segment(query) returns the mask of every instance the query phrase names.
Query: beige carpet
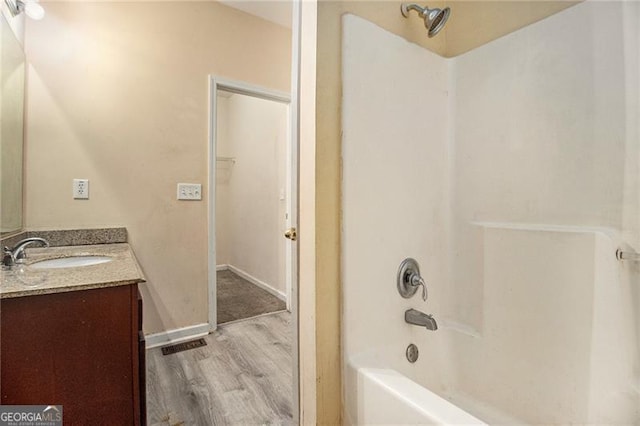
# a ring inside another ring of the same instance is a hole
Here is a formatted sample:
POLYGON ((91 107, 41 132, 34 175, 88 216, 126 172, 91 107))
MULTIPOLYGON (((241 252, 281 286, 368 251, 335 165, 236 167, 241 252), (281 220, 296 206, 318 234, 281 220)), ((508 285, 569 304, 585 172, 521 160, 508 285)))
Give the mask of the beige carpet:
POLYGON ((267 313, 279 311, 286 309, 286 303, 268 292, 244 279, 231 271, 226 270, 217 272, 217 320, 218 324, 248 318, 267 313))

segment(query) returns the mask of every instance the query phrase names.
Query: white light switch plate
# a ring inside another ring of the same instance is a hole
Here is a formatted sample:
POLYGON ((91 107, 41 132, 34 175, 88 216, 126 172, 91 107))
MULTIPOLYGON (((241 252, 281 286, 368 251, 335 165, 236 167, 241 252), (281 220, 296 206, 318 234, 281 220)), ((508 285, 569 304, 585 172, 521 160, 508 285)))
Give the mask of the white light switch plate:
POLYGON ((177 200, 202 200, 202 193, 201 184, 185 183, 178 183, 177 188, 177 200))
POLYGON ((73 199, 89 199, 89 179, 73 179, 73 199))

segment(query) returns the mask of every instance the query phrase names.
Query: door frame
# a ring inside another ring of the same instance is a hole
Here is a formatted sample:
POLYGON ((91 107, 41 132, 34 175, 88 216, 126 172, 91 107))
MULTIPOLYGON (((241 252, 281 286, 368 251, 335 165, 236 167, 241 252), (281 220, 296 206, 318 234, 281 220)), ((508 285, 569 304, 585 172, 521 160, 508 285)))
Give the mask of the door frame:
MULTIPOLYGON (((292 107, 289 93, 269 89, 242 82, 209 75, 209 109, 208 198, 208 313, 209 332, 217 330, 217 309, 216 248, 216 222, 215 218, 216 204, 216 178, 217 166, 216 162, 217 134, 217 101, 218 91, 222 90, 233 93, 281 103, 288 105, 288 125, 286 155, 286 209, 287 215, 286 228, 296 227, 297 217, 296 191, 297 187, 297 139, 293 137, 292 128, 292 107)), ((285 249, 285 267, 287 307, 290 311, 296 303, 293 297, 296 280, 292 272, 297 270, 297 254, 295 245, 292 241, 285 249)))

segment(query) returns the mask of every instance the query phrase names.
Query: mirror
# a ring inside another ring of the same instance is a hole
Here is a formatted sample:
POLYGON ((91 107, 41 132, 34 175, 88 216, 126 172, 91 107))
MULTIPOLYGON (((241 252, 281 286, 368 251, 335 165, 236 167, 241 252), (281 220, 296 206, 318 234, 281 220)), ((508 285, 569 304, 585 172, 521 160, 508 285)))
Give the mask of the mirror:
POLYGON ((0 156, 0 233, 4 235, 18 231, 22 229, 23 157, 25 68, 25 56, 21 45, 15 36, 4 16, 0 20, 0 156))

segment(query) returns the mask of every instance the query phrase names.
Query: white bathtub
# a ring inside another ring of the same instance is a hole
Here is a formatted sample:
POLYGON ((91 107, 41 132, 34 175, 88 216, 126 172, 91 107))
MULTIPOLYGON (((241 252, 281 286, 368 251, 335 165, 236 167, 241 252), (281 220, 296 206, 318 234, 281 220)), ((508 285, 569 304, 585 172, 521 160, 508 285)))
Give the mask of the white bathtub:
POLYGON ((377 368, 371 367, 365 362, 352 361, 348 362, 347 373, 355 386, 348 387, 354 394, 346 396, 346 409, 347 423, 354 425, 390 424, 397 425, 401 424, 424 425, 483 425, 487 424, 393 369, 377 368))

